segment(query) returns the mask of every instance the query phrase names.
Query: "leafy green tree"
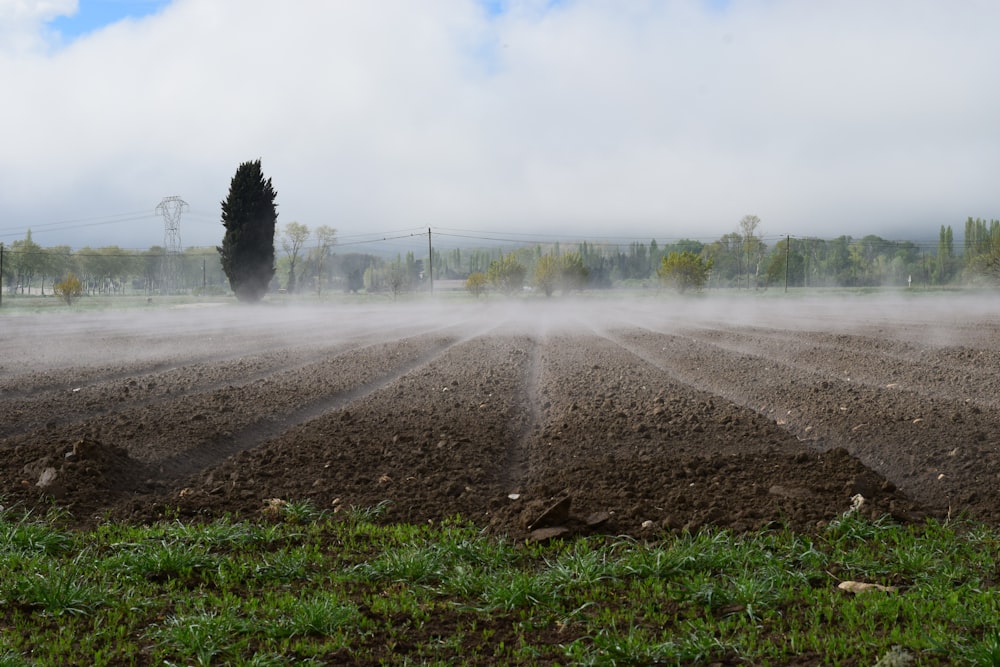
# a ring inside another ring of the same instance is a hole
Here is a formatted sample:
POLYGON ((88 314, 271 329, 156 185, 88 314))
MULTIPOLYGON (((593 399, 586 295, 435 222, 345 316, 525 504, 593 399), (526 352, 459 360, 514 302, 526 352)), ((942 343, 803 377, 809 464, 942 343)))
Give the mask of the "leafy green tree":
POLYGON ((411 283, 411 274, 403 260, 398 255, 396 260, 389 266, 386 275, 386 282, 393 296, 394 302, 400 293, 408 289, 411 283))
POLYGON ((533 275, 533 284, 544 293, 547 297, 551 297, 559 282, 560 264, 559 259, 551 254, 540 256, 535 264, 533 275))
POLYGON ((96 249, 86 249, 80 253, 83 266, 89 267, 91 291, 106 294, 124 293, 128 278, 134 271, 136 256, 118 246, 106 246, 96 249))
POLYGON ((336 256, 334 260, 337 275, 341 276, 345 291, 355 293, 364 288, 364 282, 363 278, 365 270, 370 266, 376 263, 376 258, 371 255, 356 253, 348 253, 336 256))
POLYGON ((320 225, 315 231, 317 246, 314 252, 314 258, 317 266, 316 270, 317 280, 317 294, 321 294, 323 281, 327 265, 326 261, 330 255, 332 249, 336 243, 336 229, 326 225, 320 225))
POLYGON ((966 223, 965 236, 964 268, 966 275, 966 279, 975 281, 984 279, 991 283, 1000 282, 1000 221, 996 220, 986 221, 978 218, 974 220, 970 217, 966 223))
POLYGON ((556 289, 562 289, 564 293, 574 290, 582 290, 586 285, 589 273, 579 253, 569 253, 562 255, 557 255, 558 247, 548 254, 540 256, 536 259, 532 273, 534 286, 543 291, 546 296, 551 296, 556 289))
POLYGON ((587 285, 589 278, 589 270, 584 264, 580 253, 568 253, 560 256, 559 269, 559 284, 564 293, 583 290, 587 285))
MULTIPOLYGON (((718 240, 708 245, 705 250, 708 257, 713 263, 713 284, 718 286, 739 287, 742 274, 742 237, 736 231, 724 235, 718 240)), ((690 248, 676 248, 678 252, 695 252, 690 248)))
POLYGON ((26 289, 30 293, 32 284, 37 276, 44 273, 44 269, 47 259, 43 250, 32 238, 31 230, 27 229, 25 238, 13 241, 9 249, 9 261, 14 273, 16 283, 23 295, 26 289))
POLYGON ((830 281, 837 285, 844 286, 852 286, 856 282, 854 265, 852 260, 851 247, 853 240, 851 236, 843 235, 825 243, 823 263, 823 269, 830 281))
POLYGON ((47 256, 43 269, 44 273, 42 282, 44 288, 44 279, 47 275, 54 287, 55 282, 75 269, 73 253, 70 247, 66 245, 45 248, 44 252, 47 256))
POLYGON ((945 284, 951 281, 955 274, 956 264, 954 253, 953 232, 950 225, 947 226, 941 225, 940 229, 935 270, 938 284, 945 284))
POLYGON ((777 243, 770 257, 765 276, 767 285, 803 286, 805 279, 805 259, 798 247, 798 242, 790 243, 790 239, 784 239, 777 243))
POLYGON ((282 237, 282 246, 287 256, 288 270, 288 276, 286 286, 288 293, 294 293, 296 289, 296 279, 295 268, 301 251, 310 235, 310 231, 306 225, 293 221, 286 224, 284 230, 282 237))
POLYGON ((490 263, 487 273, 488 280, 501 292, 508 296, 520 291, 523 287, 527 272, 525 267, 518 259, 515 253, 510 253, 490 263))
POLYGON ((489 281, 485 273, 479 272, 474 272, 470 274, 466 280, 465 285, 466 290, 478 299, 486 290, 489 281))
POLYGON ((227 198, 222 203, 222 222, 226 230, 222 244, 217 249, 221 257, 223 269, 237 298, 241 301, 252 302, 259 301, 267 291, 275 272, 275 260, 274 239, 277 216, 275 200, 276 194, 270 178, 264 179, 259 160, 241 163, 232 179, 227 198))
POLYGON ((404 264, 403 264, 407 279, 407 286, 416 286, 423 278, 424 264, 422 259, 417 259, 412 251, 408 251, 405 256, 404 264))
POLYGON ((165 260, 165 247, 154 245, 140 255, 139 260, 139 270, 141 273, 143 287, 147 294, 150 294, 158 291, 161 278, 163 274, 163 264, 165 260))
POLYGON ((1000 238, 1000 220, 992 220, 988 222, 983 219, 969 217, 965 225, 964 242, 964 251, 963 256, 966 262, 973 260, 979 255, 990 254, 995 246, 996 239, 1000 238))
POLYGON ((991 251, 977 255, 967 268, 972 277, 984 279, 990 283, 995 284, 1000 283, 1000 244, 996 244, 998 245, 991 251))
POLYGON ((746 261, 746 287, 750 289, 752 273, 759 277, 760 262, 763 256, 764 245, 757 231, 761 221, 757 215, 748 214, 741 219, 739 224, 742 237, 744 253, 746 261))
POLYGON ((671 286, 683 293, 690 289, 699 290, 703 289, 708 279, 712 264, 711 260, 706 261, 701 256, 688 251, 679 252, 673 251, 661 260, 661 265, 657 272, 658 277, 663 284, 671 286))

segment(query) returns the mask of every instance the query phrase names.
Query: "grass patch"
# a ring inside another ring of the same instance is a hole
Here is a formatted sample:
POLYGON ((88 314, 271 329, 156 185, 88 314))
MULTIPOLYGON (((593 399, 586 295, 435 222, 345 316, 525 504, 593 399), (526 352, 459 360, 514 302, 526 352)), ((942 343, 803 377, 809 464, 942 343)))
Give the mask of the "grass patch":
POLYGON ((1000 578, 1000 535, 968 522, 907 527, 850 515, 811 535, 779 530, 737 535, 718 530, 651 541, 597 538, 532 546, 489 537, 458 520, 425 526, 377 524, 381 509, 319 512, 307 504, 292 505, 278 522, 165 523, 143 527, 109 523, 80 534, 58 529, 58 518, 0 513, 0 665, 264 665, 360 662, 370 664, 569 664, 598 665, 724 663, 781 664, 810 662, 835 665, 1000 665, 1000 601, 994 590, 1000 578), (893 590, 852 594, 837 588, 845 580, 880 584, 893 590))

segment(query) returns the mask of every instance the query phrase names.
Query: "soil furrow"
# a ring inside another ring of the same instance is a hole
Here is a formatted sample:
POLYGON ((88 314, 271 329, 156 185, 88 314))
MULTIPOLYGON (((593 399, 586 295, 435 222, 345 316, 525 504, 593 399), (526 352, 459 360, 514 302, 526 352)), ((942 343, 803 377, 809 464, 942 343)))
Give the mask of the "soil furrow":
POLYGON ((831 379, 843 379, 877 388, 908 390, 924 396, 949 400, 959 399, 977 404, 984 409, 1000 409, 1000 353, 959 347, 933 347, 892 340, 818 332, 801 332, 796 335, 760 329, 722 328, 681 332, 735 353, 762 357, 784 365, 815 373, 825 371, 831 379))
POLYGON ((234 454, 252 449, 267 441, 278 437, 300 425, 313 420, 327 413, 342 410, 391 385, 404 376, 430 364, 458 342, 453 339, 435 341, 417 357, 399 359, 386 373, 375 376, 361 383, 331 394, 313 397, 301 396, 302 405, 291 412, 245 426, 234 432, 226 432, 222 437, 156 462, 160 474, 169 481, 190 475, 213 466, 234 454))
MULTIPOLYGON (((493 335, 472 338, 440 350, 433 358, 394 373, 395 377, 321 413, 277 432, 254 437, 250 447, 211 466, 201 464, 202 472, 184 482, 188 489, 168 500, 182 508, 226 507, 228 511, 257 512, 266 498, 311 499, 322 508, 369 507, 385 501, 391 502, 390 519, 412 521, 443 520, 456 515, 488 522, 497 508, 509 502, 506 483, 509 455, 530 428, 523 391, 531 372, 531 351, 535 344, 528 338, 493 335)), ((134 503, 122 510, 134 517, 137 510, 134 503)))
MULTIPOLYGON (((148 409, 163 401, 175 401, 194 396, 206 395, 222 389, 231 390, 304 370, 313 365, 330 363, 331 359, 374 345, 376 341, 391 340, 400 329, 379 332, 379 336, 354 336, 347 340, 327 341, 323 343, 312 341, 289 349, 288 345, 260 347, 252 344, 241 352, 215 357, 198 357, 179 366, 176 359, 170 363, 158 364, 153 368, 133 368, 93 378, 79 384, 63 385, 53 390, 33 392, 28 397, 14 398, 4 395, 4 420, 0 427, 0 438, 15 436, 38 428, 57 429, 76 423, 102 417, 126 415, 131 411, 148 409), (59 410, 54 412, 52 405, 59 405, 59 410)), ((432 331, 441 332, 458 329, 454 325, 432 327, 432 331)))
POLYGON ((524 374, 522 391, 519 396, 521 407, 513 412, 515 423, 512 427, 517 436, 508 444, 501 483, 513 493, 519 493, 521 485, 529 473, 528 450, 531 438, 535 437, 540 425, 541 410, 539 389, 542 372, 541 350, 542 346, 534 338, 525 340, 528 351, 528 371, 524 374))
POLYGON ((283 364, 285 357, 319 358, 331 348, 345 347, 435 332, 452 325, 433 325, 420 330, 411 325, 373 326, 367 331, 336 332, 313 325, 305 331, 294 331, 294 344, 290 344, 290 331, 281 336, 262 337, 253 333, 228 333, 213 336, 203 335, 199 338, 199 354, 191 354, 190 350, 178 351, 176 342, 166 339, 149 340, 140 345, 134 342, 119 346, 107 345, 111 350, 112 358, 120 360, 108 367, 108 358, 101 357, 102 363, 95 365, 69 365, 47 370, 31 370, 15 374, 11 373, 0 379, 0 396, 6 401, 32 398, 39 395, 46 398, 56 393, 175 371, 182 373, 191 368, 200 367, 199 376, 206 373, 204 366, 222 366, 251 358, 264 360, 274 357, 276 366, 283 364), (141 347, 147 354, 138 354, 136 350, 141 347))
POLYGON ((887 511, 893 503, 906 503, 881 487, 882 479, 840 450, 826 453, 811 451, 791 435, 757 413, 677 381, 670 373, 606 337, 575 335, 550 338, 544 347, 541 383, 542 428, 531 446, 520 514, 506 517, 506 525, 524 525, 546 505, 569 501, 563 524, 577 531, 599 530, 640 535, 663 531, 695 530, 708 522, 741 530, 763 526, 782 517, 801 526, 832 518, 831 507, 848 508, 851 495, 861 487, 887 511))
POLYGON ((995 437, 997 423, 993 414, 961 399, 942 400, 915 392, 867 386, 844 378, 831 378, 826 370, 805 369, 780 364, 774 359, 731 351, 714 343, 671 335, 630 332, 617 337, 621 344, 691 385, 762 413, 801 439, 823 449, 843 447, 898 486, 910 496, 941 513, 966 511, 990 521, 1000 497, 996 490, 996 473, 986 473, 1000 465, 1000 444, 995 437), (958 443, 948 435, 959 425, 973 437, 958 443))

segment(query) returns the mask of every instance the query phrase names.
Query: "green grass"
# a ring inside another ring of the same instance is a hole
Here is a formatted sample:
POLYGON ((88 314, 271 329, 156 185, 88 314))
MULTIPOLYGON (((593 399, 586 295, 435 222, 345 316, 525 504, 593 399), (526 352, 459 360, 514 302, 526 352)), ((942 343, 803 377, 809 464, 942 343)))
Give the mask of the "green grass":
POLYGON ((200 525, 169 522, 144 527, 107 523, 85 533, 63 530, 59 515, 39 517, 9 509, 0 512, 0 665, 302 665, 352 662, 368 664, 523 664, 639 665, 704 663, 868 665, 1000 665, 1000 535, 985 527, 962 522, 906 527, 851 515, 809 535, 779 529, 743 535, 712 531, 640 542, 623 538, 593 538, 539 545, 488 537, 459 520, 433 526, 382 525, 379 508, 333 514, 296 503, 270 521, 251 523, 222 520, 200 525), (852 595, 836 588, 847 579, 893 586, 895 591, 852 595))

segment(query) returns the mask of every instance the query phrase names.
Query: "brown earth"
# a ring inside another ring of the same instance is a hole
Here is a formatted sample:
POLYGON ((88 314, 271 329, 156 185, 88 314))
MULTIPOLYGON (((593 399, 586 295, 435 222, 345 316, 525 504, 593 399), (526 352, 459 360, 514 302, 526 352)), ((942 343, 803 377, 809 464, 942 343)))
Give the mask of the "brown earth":
POLYGON ((259 516, 269 500, 308 501, 330 512, 388 502, 387 521, 426 522, 459 516, 512 538, 599 532, 651 538, 710 525, 742 531, 775 524, 808 531, 846 512, 858 494, 865 499, 861 511, 905 522, 959 515, 1000 526, 1000 415, 1000 322, 998 302, 939 297, 826 300, 707 297, 691 300, 648 298, 633 302, 533 300, 517 304, 412 304, 387 307, 337 306, 310 310, 272 304, 253 308, 220 305, 114 313, 4 316, 0 325, 0 504, 65 508, 81 527, 108 517, 147 522, 164 517, 259 516))

